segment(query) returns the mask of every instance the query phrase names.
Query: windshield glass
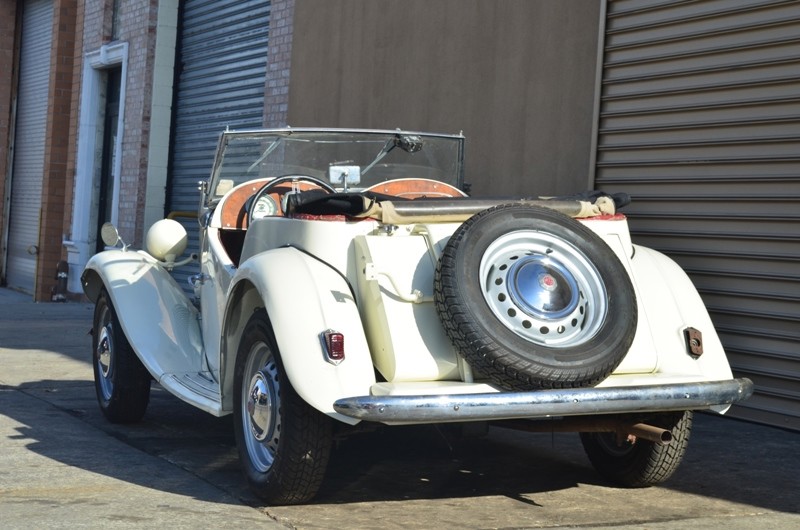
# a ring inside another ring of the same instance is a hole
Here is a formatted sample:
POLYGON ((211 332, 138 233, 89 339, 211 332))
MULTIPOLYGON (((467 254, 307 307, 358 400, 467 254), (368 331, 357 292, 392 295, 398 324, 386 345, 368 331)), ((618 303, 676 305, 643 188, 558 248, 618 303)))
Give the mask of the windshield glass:
POLYGON ((247 132, 225 132, 221 139, 209 188, 209 201, 214 202, 232 188, 250 180, 279 177, 289 175, 308 175, 329 183, 338 190, 358 191, 387 180, 403 178, 424 178, 440 181, 461 188, 462 180, 463 137, 392 131, 361 131, 288 129, 247 132))

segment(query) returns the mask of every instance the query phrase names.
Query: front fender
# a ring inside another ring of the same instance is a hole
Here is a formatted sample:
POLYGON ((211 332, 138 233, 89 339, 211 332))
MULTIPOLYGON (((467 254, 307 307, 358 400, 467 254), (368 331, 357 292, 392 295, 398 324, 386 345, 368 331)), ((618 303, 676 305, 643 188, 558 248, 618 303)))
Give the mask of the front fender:
POLYGON ((107 291, 126 337, 139 358, 156 380, 161 381, 164 374, 195 373, 202 370, 201 364, 203 348, 199 328, 196 309, 170 275, 155 259, 143 252, 115 250, 109 250, 94 255, 87 264, 80 278, 85 292, 92 301, 96 301, 103 287, 107 291))
MULTIPOLYGON (((335 412, 332 403, 343 397, 369 393, 370 386, 375 383, 373 364, 358 309, 349 285, 343 276, 327 264, 292 247, 283 247, 258 254, 241 265, 232 282, 230 302, 226 311, 225 334, 231 338, 227 348, 226 373, 232 375, 238 343, 238 332, 231 333, 232 328, 241 327, 256 303, 263 304, 271 324, 287 375, 298 395, 317 410, 348 423, 358 421, 335 412), (320 334, 329 328, 344 334, 346 359, 335 366, 325 360, 320 334), (251 294, 254 289, 258 294, 257 299, 251 294)), ((227 376, 226 382, 229 391, 233 380, 227 376)))

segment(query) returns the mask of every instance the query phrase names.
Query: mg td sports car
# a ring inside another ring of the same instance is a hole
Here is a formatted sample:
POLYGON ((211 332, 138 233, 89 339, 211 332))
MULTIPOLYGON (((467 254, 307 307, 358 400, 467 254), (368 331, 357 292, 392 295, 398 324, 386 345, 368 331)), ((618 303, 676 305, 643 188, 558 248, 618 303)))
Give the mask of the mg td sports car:
POLYGON ((470 198, 463 190, 464 137, 403 131, 287 129, 226 132, 221 135, 211 177, 200 185, 200 248, 197 256, 184 256, 188 238, 181 224, 168 219, 157 222, 146 235, 146 250, 130 250, 111 225, 104 227, 104 239, 111 248, 92 257, 81 277, 85 293, 94 302, 93 361, 97 397, 103 414, 112 422, 136 422, 145 415, 152 379, 181 399, 217 417, 233 413, 236 441, 244 473, 252 489, 269 503, 301 503, 313 498, 323 479, 334 438, 367 423, 388 425, 475 422, 530 430, 578 432, 591 464, 608 480, 633 488, 665 481, 679 465, 688 442, 693 410, 721 412, 752 393, 752 381, 733 378, 722 346, 697 291, 680 267, 659 252, 632 243, 626 219, 612 197, 592 193, 580 198, 470 198), (170 275, 173 267, 191 262, 196 269, 184 290, 170 275))

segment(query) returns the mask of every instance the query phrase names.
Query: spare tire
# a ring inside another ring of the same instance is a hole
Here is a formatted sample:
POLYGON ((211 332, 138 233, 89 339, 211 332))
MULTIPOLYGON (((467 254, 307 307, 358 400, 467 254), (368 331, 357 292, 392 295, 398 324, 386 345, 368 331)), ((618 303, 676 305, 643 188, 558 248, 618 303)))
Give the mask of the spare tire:
POLYGON ((478 213, 460 226, 449 240, 437 265, 434 290, 436 308, 447 334, 459 352, 477 373, 510 390, 527 390, 592 386, 609 376, 623 359, 633 341, 637 324, 637 304, 632 284, 624 267, 610 247, 595 233, 579 222, 554 210, 518 204, 503 204, 478 213))

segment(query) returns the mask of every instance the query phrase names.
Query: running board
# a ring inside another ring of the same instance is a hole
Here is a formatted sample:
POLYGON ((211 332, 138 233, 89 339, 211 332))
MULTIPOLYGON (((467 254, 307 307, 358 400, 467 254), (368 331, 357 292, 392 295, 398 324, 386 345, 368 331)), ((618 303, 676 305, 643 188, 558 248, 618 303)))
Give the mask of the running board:
POLYGON ((167 390, 182 400, 215 416, 219 417, 227 414, 222 409, 218 383, 214 381, 209 373, 187 373, 183 374, 164 374, 159 382, 167 390))

